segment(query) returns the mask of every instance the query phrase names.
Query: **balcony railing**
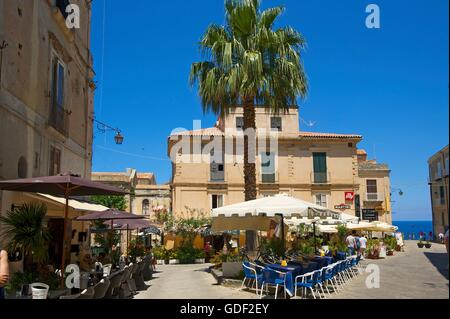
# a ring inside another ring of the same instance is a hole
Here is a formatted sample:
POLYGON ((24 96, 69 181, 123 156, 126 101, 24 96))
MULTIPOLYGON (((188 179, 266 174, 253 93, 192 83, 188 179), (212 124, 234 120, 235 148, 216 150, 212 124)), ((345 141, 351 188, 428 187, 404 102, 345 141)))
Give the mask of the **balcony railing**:
POLYGON ((365 201, 374 202, 380 202, 384 201, 384 194, 382 193, 366 193, 365 200, 365 201))
POLYGON ((56 6, 60 11, 64 18, 67 19, 68 15, 67 11, 66 13, 66 8, 70 5, 70 1, 68 0, 56 0, 56 6))
POLYGON ((263 184, 271 184, 278 183, 279 181, 279 177, 278 172, 273 172, 275 173, 261 173, 260 178, 260 182, 263 184))
POLYGON ((331 174, 328 172, 312 172, 311 175, 311 180, 312 184, 329 184, 331 181, 331 174))
POLYGON ((49 120, 49 125, 51 126, 59 132, 64 135, 67 136, 68 132, 68 116, 66 112, 63 108, 53 107, 51 110, 49 120))

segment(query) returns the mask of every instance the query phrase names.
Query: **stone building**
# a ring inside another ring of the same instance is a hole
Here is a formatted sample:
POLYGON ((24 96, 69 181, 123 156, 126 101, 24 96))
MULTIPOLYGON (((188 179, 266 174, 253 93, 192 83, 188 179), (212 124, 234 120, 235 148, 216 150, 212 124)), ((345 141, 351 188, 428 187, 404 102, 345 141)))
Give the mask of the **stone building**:
MULTIPOLYGON (((256 173, 258 197, 283 193, 352 215, 360 215, 364 211, 367 218, 390 222, 392 218, 385 213, 390 209, 389 200, 389 169, 384 165, 376 164, 358 156, 358 145, 363 137, 357 134, 316 133, 300 130, 298 108, 290 108, 288 112, 275 115, 263 108, 256 108, 256 125, 258 132, 263 131, 269 134, 258 138, 258 149, 256 153, 256 173), (377 209, 376 217, 369 209, 377 209), (373 186, 374 180, 376 185, 368 189, 366 182, 373 186)), ((244 184, 242 152, 236 152, 244 146, 242 142, 243 112, 242 108, 238 108, 218 120, 214 127, 172 133, 168 140, 168 154, 172 160, 172 202, 174 216, 185 216, 190 210, 206 216, 214 208, 244 201, 244 184), (219 151, 213 149, 223 146, 219 151)))
POLYGON ((445 233, 449 226, 449 147, 448 145, 436 153, 428 160, 429 172, 429 179, 431 202, 432 209, 433 231, 436 237, 440 233, 445 233))

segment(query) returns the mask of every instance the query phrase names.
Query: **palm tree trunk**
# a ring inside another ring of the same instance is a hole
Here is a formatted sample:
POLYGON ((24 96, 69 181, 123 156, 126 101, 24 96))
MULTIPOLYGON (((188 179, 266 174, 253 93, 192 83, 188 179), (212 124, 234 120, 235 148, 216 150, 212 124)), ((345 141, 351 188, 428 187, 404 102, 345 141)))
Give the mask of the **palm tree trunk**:
MULTIPOLYGON (((256 116, 255 111, 254 98, 246 98, 243 103, 244 123, 244 183, 245 201, 255 200, 257 196, 256 183, 256 116)), ((255 251, 256 245, 256 232, 251 230, 246 232, 246 247, 248 252, 252 252, 255 251)))
POLYGON ((256 186, 256 121, 255 108, 253 98, 249 98, 244 101, 243 109, 244 113, 244 170, 245 192, 245 201, 255 200, 257 195, 256 186))

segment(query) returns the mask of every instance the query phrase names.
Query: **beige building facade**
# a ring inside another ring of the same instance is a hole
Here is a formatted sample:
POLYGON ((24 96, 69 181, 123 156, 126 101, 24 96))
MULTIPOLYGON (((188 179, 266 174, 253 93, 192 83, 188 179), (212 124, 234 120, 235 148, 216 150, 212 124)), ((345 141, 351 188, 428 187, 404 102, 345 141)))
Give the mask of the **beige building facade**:
POLYGON ((156 176, 152 173, 140 173, 135 169, 129 168, 124 172, 93 172, 91 176, 92 180, 102 182, 119 187, 128 191, 130 194, 126 195, 127 211, 131 213, 146 216, 149 220, 157 222, 158 214, 170 213, 171 209, 171 189, 169 184, 158 185, 156 182, 156 176))
POLYGON ((449 226, 449 147, 448 145, 436 153, 428 160, 429 172, 429 179, 431 202, 432 210, 433 230, 435 237, 440 233, 445 233, 449 226))
MULTIPOLYGON (((258 197, 267 196, 283 193, 352 215, 360 214, 363 204, 355 201, 356 195, 365 196, 365 191, 361 190, 360 163, 358 159, 357 145, 362 140, 362 136, 355 134, 318 133, 301 131, 299 127, 299 116, 297 108, 290 108, 289 112, 278 115, 272 114, 264 108, 256 108, 256 124, 259 133, 265 133, 257 137, 256 172, 258 197)), ((174 217, 186 217, 192 214, 210 216, 211 209, 244 201, 244 183, 242 153, 243 140, 242 136, 243 116, 242 107, 219 119, 215 127, 190 131, 175 132, 168 139, 168 154, 172 160, 172 205, 174 217), (210 148, 221 149, 217 152, 210 148)), ((378 219, 385 220, 384 214, 379 214, 378 219)), ((389 182, 379 187, 389 187, 389 182)))
MULTIPOLYGON (((0 0, 0 151, 0 180, 53 175, 70 171, 83 177, 89 177, 91 172, 94 99, 93 70, 93 60, 90 49, 91 11, 90 1, 82 0, 70 0, 71 4, 77 5, 79 12, 79 28, 69 28, 66 22, 68 1, 54 0, 0 0)), ((47 206, 46 221, 55 242, 62 242, 62 236, 64 209, 62 204, 39 195, 33 194, 0 191, 0 213, 4 214, 8 211, 27 202, 44 202, 47 206)), ((73 231, 83 234, 88 226, 81 223, 74 222, 72 226, 73 231)), ((49 252, 51 258, 61 254, 60 247, 50 245, 49 252)), ((72 245, 82 245, 86 243, 84 236, 73 236, 72 245)), ((70 208, 70 217, 75 216, 81 211, 70 208)))

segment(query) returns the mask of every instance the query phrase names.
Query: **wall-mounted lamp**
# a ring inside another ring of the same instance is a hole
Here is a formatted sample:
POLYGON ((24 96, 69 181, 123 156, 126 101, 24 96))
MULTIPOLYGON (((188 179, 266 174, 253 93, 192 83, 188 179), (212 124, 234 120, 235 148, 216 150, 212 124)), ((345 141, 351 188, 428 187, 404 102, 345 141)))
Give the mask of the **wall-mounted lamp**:
POLYGON ((97 122, 97 128, 100 132, 105 133, 108 131, 112 131, 116 132, 116 134, 114 138, 115 142, 117 145, 121 145, 123 144, 124 136, 122 135, 120 130, 116 128, 114 128, 108 125, 93 118, 93 120, 96 124, 97 122))

